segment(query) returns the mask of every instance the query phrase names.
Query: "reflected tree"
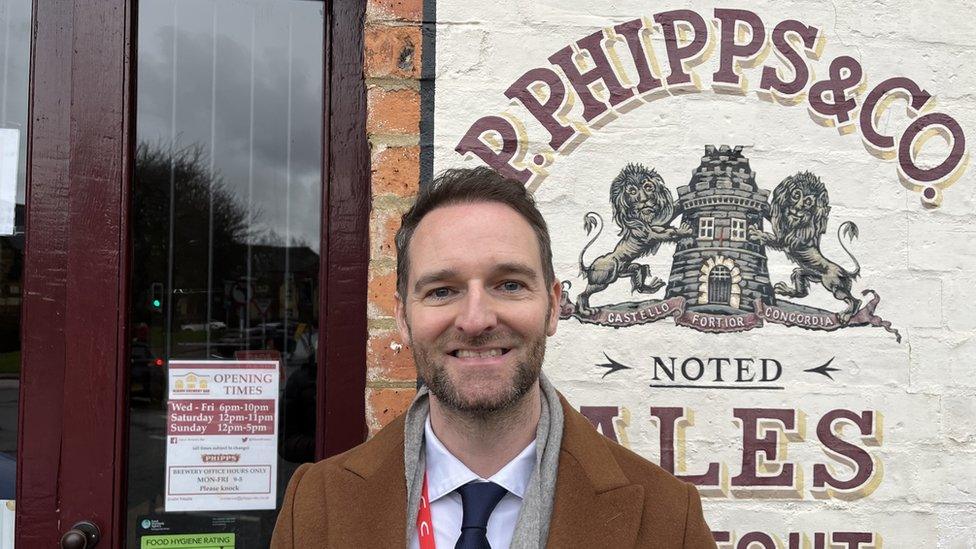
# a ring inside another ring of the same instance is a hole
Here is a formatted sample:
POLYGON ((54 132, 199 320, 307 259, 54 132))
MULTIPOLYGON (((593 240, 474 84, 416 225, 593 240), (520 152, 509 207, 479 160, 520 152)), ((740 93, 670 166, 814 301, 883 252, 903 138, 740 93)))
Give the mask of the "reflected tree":
POLYGON ((246 205, 230 191, 219 173, 211 173, 207 156, 202 146, 196 143, 176 150, 166 145, 143 142, 137 145, 132 208, 133 286, 136 302, 133 308, 137 321, 147 321, 151 314, 149 294, 151 284, 166 281, 169 246, 173 247, 173 288, 175 292, 206 295, 208 252, 212 246, 213 281, 215 293, 223 293, 222 281, 236 278, 243 260, 241 248, 251 236, 250 232, 258 213, 252 212, 249 219, 246 205), (171 188, 173 201, 171 218, 171 188))

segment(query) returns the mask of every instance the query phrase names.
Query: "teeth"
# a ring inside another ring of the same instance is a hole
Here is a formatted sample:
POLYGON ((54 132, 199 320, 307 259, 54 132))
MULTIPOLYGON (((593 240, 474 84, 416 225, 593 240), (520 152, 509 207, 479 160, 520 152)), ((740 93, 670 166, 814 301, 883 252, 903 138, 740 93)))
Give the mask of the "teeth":
POLYGON ((463 350, 459 350, 455 353, 458 358, 487 358, 499 356, 503 354, 501 349, 497 348, 486 350, 485 351, 463 350))

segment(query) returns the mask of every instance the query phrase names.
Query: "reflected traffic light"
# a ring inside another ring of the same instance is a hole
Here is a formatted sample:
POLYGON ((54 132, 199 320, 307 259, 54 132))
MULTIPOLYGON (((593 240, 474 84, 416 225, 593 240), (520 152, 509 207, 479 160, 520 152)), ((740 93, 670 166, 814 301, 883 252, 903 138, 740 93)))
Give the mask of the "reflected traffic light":
POLYGON ((161 312, 162 310, 164 287, 162 283, 156 282, 151 285, 151 297, 150 301, 151 307, 154 312, 161 312))

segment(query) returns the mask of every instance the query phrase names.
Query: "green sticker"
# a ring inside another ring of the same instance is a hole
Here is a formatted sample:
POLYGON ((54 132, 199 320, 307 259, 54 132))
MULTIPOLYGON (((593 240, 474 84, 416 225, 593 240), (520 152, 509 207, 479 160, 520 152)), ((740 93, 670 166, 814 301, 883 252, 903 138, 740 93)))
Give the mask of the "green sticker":
POLYGON ((204 533, 199 534, 156 535, 142 536, 140 549, 168 548, 173 549, 233 549, 235 545, 235 533, 204 533))

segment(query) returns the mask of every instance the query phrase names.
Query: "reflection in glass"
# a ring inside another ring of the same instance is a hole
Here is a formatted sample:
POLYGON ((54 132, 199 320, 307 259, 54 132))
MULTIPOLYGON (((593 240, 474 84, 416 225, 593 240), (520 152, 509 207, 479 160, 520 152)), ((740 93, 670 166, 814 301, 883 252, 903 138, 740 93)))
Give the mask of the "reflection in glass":
POLYGON ((130 432, 127 543, 135 548, 146 524, 164 522, 176 532, 236 531, 237 547, 266 547, 276 519, 276 510, 164 513, 165 494, 167 365, 170 360, 274 359, 280 360, 278 502, 296 465, 314 458, 318 282, 321 197, 323 3, 309 1, 143 0, 139 6, 137 77, 137 143, 132 191, 132 273, 130 379, 130 432))
POLYGON ((28 117, 30 32, 32 4, 30 0, 0 0, 0 546, 12 546, 16 469, 18 410, 21 364, 20 321, 24 248, 27 130, 28 117))

